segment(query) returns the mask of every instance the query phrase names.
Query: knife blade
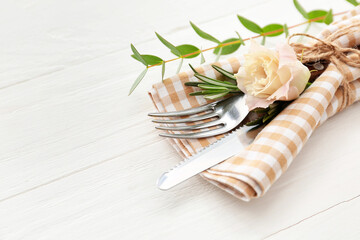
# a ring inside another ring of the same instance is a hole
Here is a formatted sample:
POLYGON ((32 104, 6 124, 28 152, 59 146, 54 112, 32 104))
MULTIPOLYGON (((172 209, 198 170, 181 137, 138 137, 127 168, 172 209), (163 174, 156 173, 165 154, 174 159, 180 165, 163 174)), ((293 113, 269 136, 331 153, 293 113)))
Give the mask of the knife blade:
POLYGON ((258 131, 251 131, 255 127, 243 126, 238 129, 226 135, 222 138, 210 145, 191 157, 182 161, 173 168, 166 172, 161 175, 157 182, 158 188, 162 190, 167 190, 209 168, 233 156, 238 153, 252 142, 257 134, 258 131))

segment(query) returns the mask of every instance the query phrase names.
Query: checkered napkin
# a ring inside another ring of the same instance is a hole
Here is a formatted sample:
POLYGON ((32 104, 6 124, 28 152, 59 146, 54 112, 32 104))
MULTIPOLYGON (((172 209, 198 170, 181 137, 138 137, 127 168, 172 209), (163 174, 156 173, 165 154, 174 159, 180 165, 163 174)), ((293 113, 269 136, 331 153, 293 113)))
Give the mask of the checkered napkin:
MULTIPOLYGON (((342 110, 343 90, 341 83, 344 79, 353 79, 350 84, 351 90, 355 95, 355 101, 360 100, 360 69, 345 66, 345 76, 331 63, 324 72, 302 95, 285 109, 262 130, 251 144, 236 155, 217 165, 201 173, 203 177, 212 183, 233 195, 243 200, 248 201, 253 198, 262 196, 290 165, 294 158, 300 151, 316 127, 338 112, 342 110)), ((165 80, 161 83, 155 84, 149 93, 157 109, 161 112, 176 111, 195 107, 208 103, 202 96, 189 96, 195 89, 191 87, 185 87, 184 83, 188 81, 196 81, 191 70, 179 74, 165 80)), ((202 139, 169 139, 172 145, 183 158, 190 156, 222 137, 221 136, 202 139)), ((360 8, 358 7, 351 11, 340 20, 332 24, 320 34, 319 38, 324 38, 340 28, 351 24, 360 21, 360 8)), ((336 41, 341 47, 350 47, 360 44, 360 27, 357 34, 350 34, 343 36, 336 41)), ((240 66, 238 58, 232 58, 217 64, 228 71, 236 73, 240 66)), ((213 78, 222 78, 209 64, 195 69, 200 73, 213 78)))

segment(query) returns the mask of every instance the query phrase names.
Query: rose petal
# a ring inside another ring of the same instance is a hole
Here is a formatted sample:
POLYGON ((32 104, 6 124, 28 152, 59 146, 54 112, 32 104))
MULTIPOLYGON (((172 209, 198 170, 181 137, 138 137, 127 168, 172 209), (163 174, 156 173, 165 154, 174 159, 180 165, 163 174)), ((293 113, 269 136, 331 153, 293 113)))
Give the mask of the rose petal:
POLYGON ((282 66, 290 64, 298 61, 295 53, 292 47, 287 44, 282 42, 277 45, 277 49, 279 53, 279 68, 283 67, 282 66))
POLYGON ((256 108, 266 108, 276 100, 270 100, 262 98, 258 98, 250 95, 246 95, 246 105, 248 106, 249 110, 250 111, 256 108))

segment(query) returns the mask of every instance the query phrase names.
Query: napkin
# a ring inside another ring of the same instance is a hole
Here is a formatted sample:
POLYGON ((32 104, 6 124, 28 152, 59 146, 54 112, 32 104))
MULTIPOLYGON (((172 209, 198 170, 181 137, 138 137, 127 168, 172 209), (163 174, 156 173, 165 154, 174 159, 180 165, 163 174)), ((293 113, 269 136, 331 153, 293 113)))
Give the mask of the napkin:
MULTIPOLYGON (((340 85, 346 78, 350 83, 350 90, 355 96, 354 101, 358 101, 360 97, 360 69, 347 66, 343 66, 342 73, 331 62, 322 75, 296 100, 285 109, 262 130, 251 144, 236 155, 217 165, 201 173, 205 179, 229 193, 245 201, 264 195, 273 184, 289 166, 316 128, 330 117, 344 109, 344 88, 340 85)), ((195 90, 191 87, 185 87, 183 83, 195 80, 192 71, 187 71, 167 79, 161 83, 155 84, 149 93, 156 107, 160 112, 175 111, 196 107, 208 103, 203 97, 187 95, 195 90)), ((169 139, 171 144, 183 158, 187 158, 222 137, 218 136, 204 139, 169 139)), ((340 20, 333 23, 320 34, 318 38, 324 38, 341 28, 360 21, 360 8, 356 7, 340 20)), ((360 44, 360 27, 358 32, 345 35, 336 40, 337 44, 343 47, 351 47, 360 44)), ((240 66, 238 58, 232 58, 217 64, 228 71, 236 73, 240 66)), ((205 65, 196 69, 199 73, 214 78, 221 78, 220 74, 213 70, 210 65, 205 65)))

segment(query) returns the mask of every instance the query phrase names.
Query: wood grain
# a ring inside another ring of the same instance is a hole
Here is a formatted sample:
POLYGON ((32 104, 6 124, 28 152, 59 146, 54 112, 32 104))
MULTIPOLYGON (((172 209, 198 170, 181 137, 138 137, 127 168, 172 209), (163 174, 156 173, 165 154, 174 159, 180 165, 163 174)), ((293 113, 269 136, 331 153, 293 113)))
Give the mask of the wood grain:
MULTIPOLYGON (((357 197, 360 193, 360 168, 358 143, 360 126, 355 121, 360 118, 359 103, 331 119, 318 129, 290 168, 264 197, 249 203, 241 202, 197 177, 168 192, 163 192, 155 188, 156 178, 180 159, 165 139, 160 138, 146 114, 154 109, 146 93, 152 84, 160 80, 160 69, 153 69, 131 96, 127 96, 130 86, 141 70, 141 65, 130 58, 130 42, 134 43, 140 52, 159 55, 170 59, 171 53, 155 39, 155 30, 175 44, 194 43, 205 48, 213 45, 197 37, 187 23, 189 19, 222 40, 235 35, 233 31, 238 30, 243 37, 253 36, 236 20, 236 14, 240 14, 262 25, 272 22, 295 24, 303 20, 289 1, 275 0, 238 1, 230 0, 225 3, 201 0, 191 1, 180 0, 173 4, 160 0, 148 1, 79 1, 14 0, 3 2, 0 11, 1 42, 0 75, 0 239, 204 239, 263 239, 292 239, 301 236, 306 238, 326 236, 336 238, 346 232, 346 239, 357 239, 360 234, 356 224, 360 209, 357 197)), ((332 8, 337 12, 352 8, 346 1, 301 0, 305 9, 332 8)), ((177 63, 168 64, 167 75, 174 74, 177 63)), ((318 32, 323 26, 315 23, 309 33, 318 32)), ((268 40, 269 46, 284 38, 280 37, 268 40)), ((216 58, 210 54, 205 54, 209 62, 216 58)), ((193 59, 192 64, 199 64, 199 59, 193 59)))

